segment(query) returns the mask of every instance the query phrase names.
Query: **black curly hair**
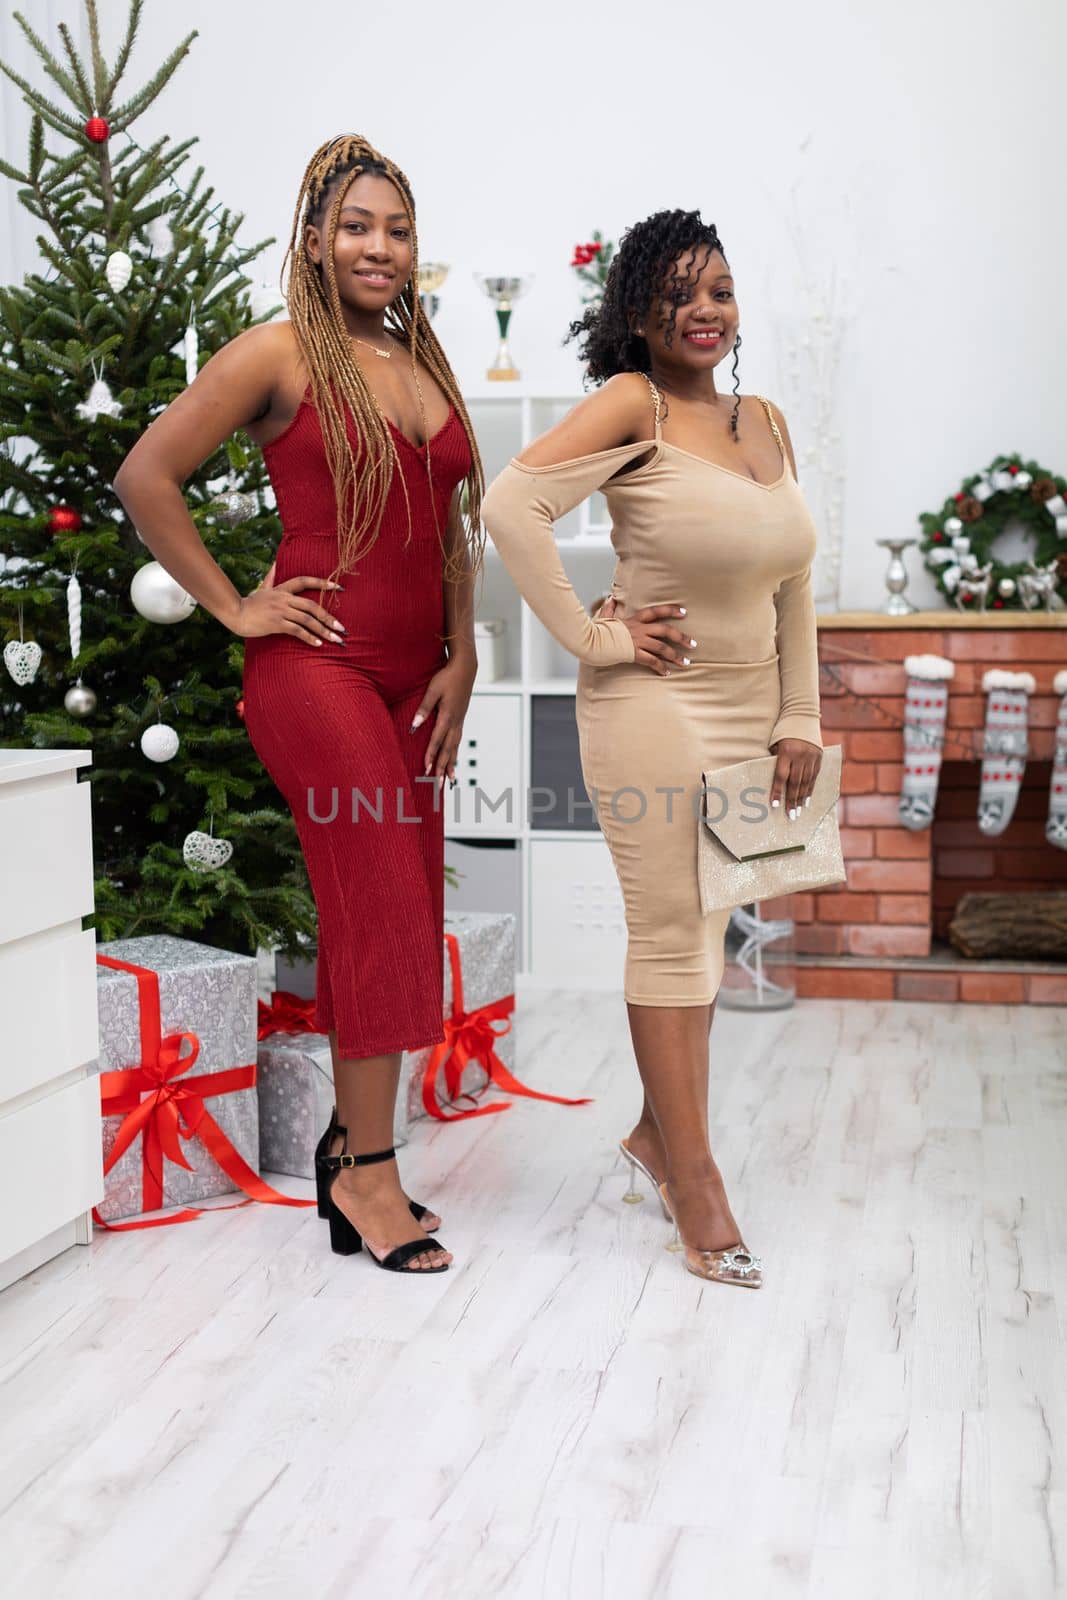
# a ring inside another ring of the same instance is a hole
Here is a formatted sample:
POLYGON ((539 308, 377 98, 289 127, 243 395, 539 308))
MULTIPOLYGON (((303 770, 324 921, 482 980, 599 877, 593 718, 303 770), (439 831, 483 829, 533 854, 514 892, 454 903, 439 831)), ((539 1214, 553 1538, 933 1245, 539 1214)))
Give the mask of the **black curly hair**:
MULTIPOLYGON (((668 347, 672 343, 678 305, 683 302, 691 284, 713 251, 726 256, 714 223, 705 223, 698 211, 669 210, 658 212, 627 229, 610 264, 602 300, 589 306, 581 318, 572 323, 564 343, 581 338, 579 349, 590 380, 597 385, 623 371, 650 373, 651 361, 647 341, 633 331, 632 322, 648 316, 658 300, 670 307, 661 313, 659 323, 668 347), (692 260, 684 275, 674 270, 674 264, 685 252, 692 252, 692 260)), ((733 389, 735 400, 729 428, 736 442, 740 402, 738 368, 741 338, 738 334, 733 349, 733 389)))

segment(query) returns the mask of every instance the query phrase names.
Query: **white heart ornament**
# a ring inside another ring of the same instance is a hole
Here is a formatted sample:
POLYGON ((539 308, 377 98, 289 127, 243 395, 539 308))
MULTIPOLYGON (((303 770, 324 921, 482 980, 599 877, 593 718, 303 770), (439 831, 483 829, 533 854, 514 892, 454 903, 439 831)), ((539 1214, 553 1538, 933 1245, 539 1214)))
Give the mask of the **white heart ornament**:
POLYGON ((23 686, 33 681, 41 662, 42 652, 41 647, 34 641, 11 640, 4 646, 3 659, 9 673, 17 685, 23 686))
POLYGON ((194 831, 187 836, 183 845, 183 858, 187 866, 192 870, 205 873, 215 870, 228 862, 233 854, 233 846, 230 841, 216 838, 201 831, 194 831))

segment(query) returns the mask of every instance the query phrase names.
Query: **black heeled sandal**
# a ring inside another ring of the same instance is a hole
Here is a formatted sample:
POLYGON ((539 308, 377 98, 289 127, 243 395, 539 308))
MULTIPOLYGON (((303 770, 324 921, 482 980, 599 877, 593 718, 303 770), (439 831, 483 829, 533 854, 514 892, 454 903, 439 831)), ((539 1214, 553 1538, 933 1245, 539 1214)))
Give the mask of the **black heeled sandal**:
MULTIPOLYGON (((337 1111, 335 1105, 332 1110, 330 1122, 316 1147, 315 1156, 315 1171, 318 1215, 325 1220, 328 1216, 328 1200, 330 1176, 324 1164, 325 1157, 329 1154, 329 1147, 335 1134, 339 1134, 343 1141, 347 1141, 347 1129, 337 1121, 337 1111)), ((429 1211, 428 1207, 415 1201, 409 1201, 409 1208, 415 1220, 421 1222, 429 1211)))
MULTIPOLYGON (((326 1155, 323 1160, 327 1181, 327 1215, 329 1223, 331 1247, 334 1253, 347 1256, 362 1251, 364 1243, 362 1236, 333 1200, 331 1191, 334 1178, 341 1169, 372 1164, 394 1158, 395 1148, 367 1154, 355 1155, 343 1151, 338 1155, 326 1155)), ((444 1262, 436 1266, 413 1268, 409 1263, 418 1255, 436 1251, 443 1252, 445 1247, 432 1235, 425 1235, 422 1239, 408 1241, 397 1246, 380 1259, 368 1245, 368 1253, 377 1265, 385 1270, 413 1274, 431 1274, 448 1270, 450 1263, 444 1262)))

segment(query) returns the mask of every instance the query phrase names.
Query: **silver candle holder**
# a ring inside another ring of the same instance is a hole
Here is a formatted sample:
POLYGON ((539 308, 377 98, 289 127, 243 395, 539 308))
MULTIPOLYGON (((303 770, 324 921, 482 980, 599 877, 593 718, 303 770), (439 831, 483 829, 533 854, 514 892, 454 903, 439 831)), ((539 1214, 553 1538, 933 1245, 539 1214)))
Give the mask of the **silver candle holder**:
POLYGON ((889 598, 883 609, 883 614, 894 616, 908 615, 916 611, 917 607, 906 598, 904 593, 909 581, 909 576, 903 560, 903 552, 919 542, 915 537, 897 538, 886 537, 875 540, 876 544, 890 552, 890 559, 885 578, 886 587, 889 592, 889 598))

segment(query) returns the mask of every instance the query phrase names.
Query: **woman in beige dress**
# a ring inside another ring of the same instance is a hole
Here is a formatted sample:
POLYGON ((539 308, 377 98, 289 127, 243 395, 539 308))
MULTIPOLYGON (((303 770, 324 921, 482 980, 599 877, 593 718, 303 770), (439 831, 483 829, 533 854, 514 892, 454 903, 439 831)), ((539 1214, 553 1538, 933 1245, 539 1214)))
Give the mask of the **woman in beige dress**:
POLYGON ((620 1149, 656 1187, 692 1272, 718 1281, 758 1288, 763 1272, 733 1217, 708 1137, 709 1034, 723 966, 727 912, 701 916, 696 863, 701 772, 768 753, 778 756, 771 802, 794 816, 808 800, 821 762, 816 631, 810 577, 816 530, 800 489, 785 419, 766 399, 737 393, 739 318, 733 280, 716 230, 693 212, 661 212, 629 229, 612 264, 602 301, 573 326, 597 389, 500 473, 482 506, 485 525, 517 587, 548 630, 579 659, 576 708, 583 776, 618 873, 629 933, 623 984, 631 1035, 646 1098, 639 1119, 620 1149), (609 600, 591 618, 569 583, 555 542, 553 522, 598 488, 609 502, 616 564, 609 600), (733 351, 734 393, 719 393, 715 368, 733 351))

